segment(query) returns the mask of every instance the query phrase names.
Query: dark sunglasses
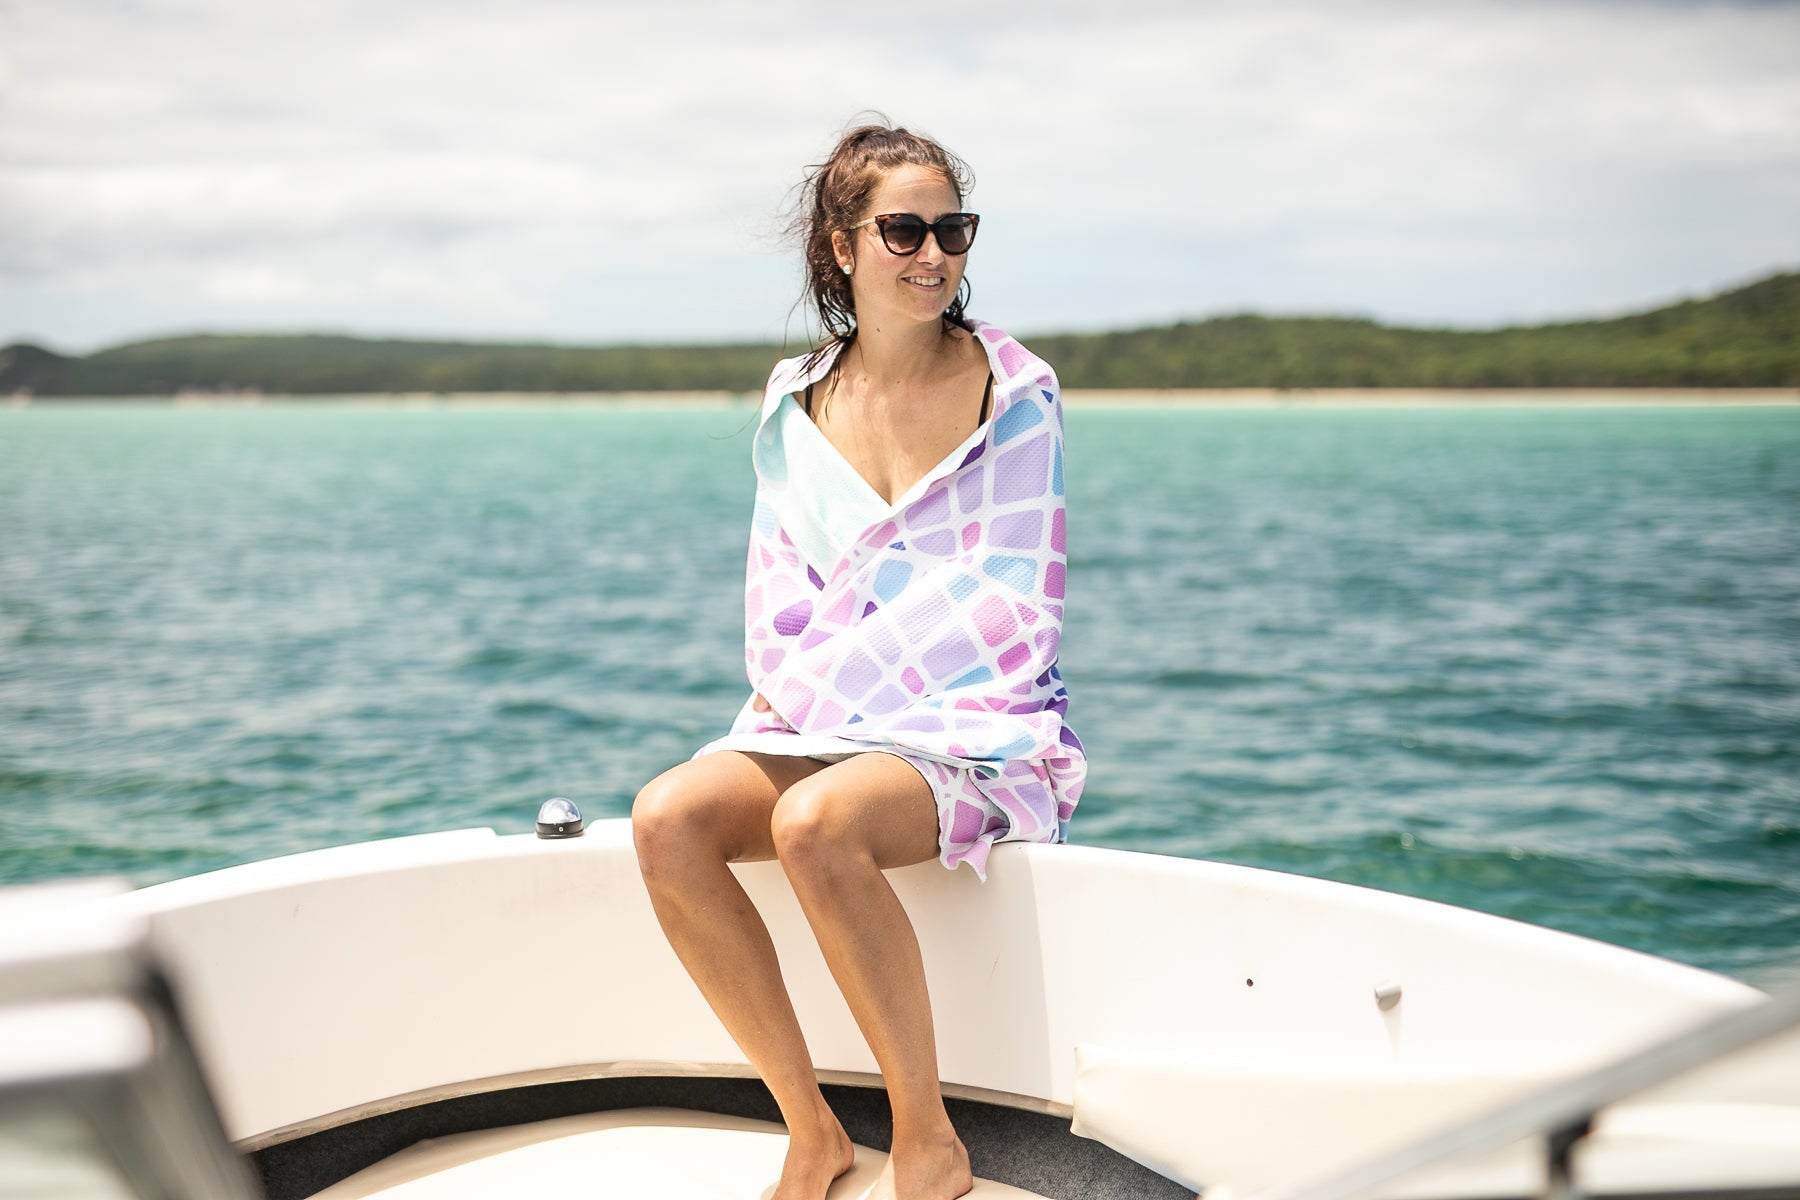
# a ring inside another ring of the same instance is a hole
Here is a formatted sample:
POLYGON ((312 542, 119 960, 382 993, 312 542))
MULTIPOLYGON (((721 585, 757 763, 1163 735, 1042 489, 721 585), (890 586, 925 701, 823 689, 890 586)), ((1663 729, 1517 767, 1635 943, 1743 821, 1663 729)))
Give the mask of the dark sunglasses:
POLYGON ((926 232, 930 231, 945 254, 960 255, 967 253, 974 241, 980 218, 974 213, 951 213, 927 224, 920 216, 909 213, 893 213, 873 216, 850 227, 853 231, 869 224, 877 225, 884 246, 895 255, 913 254, 921 247, 926 232))

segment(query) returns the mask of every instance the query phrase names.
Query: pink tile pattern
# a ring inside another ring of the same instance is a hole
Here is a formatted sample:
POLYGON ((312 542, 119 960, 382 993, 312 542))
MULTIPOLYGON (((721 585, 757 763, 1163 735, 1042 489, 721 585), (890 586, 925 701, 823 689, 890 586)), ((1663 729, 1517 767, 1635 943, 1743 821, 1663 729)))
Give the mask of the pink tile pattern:
MULTIPOLYGON (((765 714, 746 703, 730 733, 742 745, 742 735, 819 735, 908 758, 934 787, 939 808, 941 861, 948 868, 967 861, 984 879, 990 845, 1003 840, 1062 841, 1086 778, 1086 754, 1067 722, 1068 696, 1057 666, 1066 569, 1062 405, 1052 368, 998 328, 978 322, 975 326, 995 373, 993 415, 978 443, 917 486, 834 562, 808 562, 782 526, 789 481, 760 477, 746 572, 746 659, 749 685, 772 705, 765 714)), ((784 397, 825 373, 829 358, 808 367, 802 356, 776 364, 765 395, 764 421, 784 397)))

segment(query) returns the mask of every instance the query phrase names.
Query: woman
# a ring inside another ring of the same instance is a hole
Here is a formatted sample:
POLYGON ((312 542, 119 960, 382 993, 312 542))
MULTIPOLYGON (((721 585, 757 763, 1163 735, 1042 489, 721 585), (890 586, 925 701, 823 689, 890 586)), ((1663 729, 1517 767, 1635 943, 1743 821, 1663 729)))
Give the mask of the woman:
POLYGON ((746 660, 753 693, 729 734, 644 787, 632 809, 637 856, 660 923, 690 975, 773 1094, 791 1134, 777 1200, 817 1200, 852 1163, 852 1145, 822 1095, 766 928, 727 864, 778 858, 884 1077, 894 1117, 889 1162, 872 1195, 908 1199, 962 1196, 972 1185, 969 1162, 942 1103, 927 986, 916 936, 882 870, 938 859, 949 868, 966 861, 984 878, 989 847, 1001 840, 1060 841, 1086 775, 1081 746, 1062 720, 1068 703, 1056 665, 1064 580, 1060 402, 1053 372, 1003 332, 963 316, 963 271, 979 218, 962 212, 967 168, 930 139, 874 124, 851 130, 806 180, 801 219, 810 299, 832 340, 819 350, 774 367, 753 449, 759 482, 748 563, 746 660))

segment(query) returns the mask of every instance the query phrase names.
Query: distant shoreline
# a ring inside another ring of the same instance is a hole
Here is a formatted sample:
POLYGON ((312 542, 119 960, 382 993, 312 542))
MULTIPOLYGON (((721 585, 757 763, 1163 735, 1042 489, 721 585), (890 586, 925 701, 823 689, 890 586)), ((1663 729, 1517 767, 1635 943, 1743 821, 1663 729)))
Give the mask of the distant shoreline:
MULTIPOLYGON (((1245 405, 1415 403, 1420 394, 1450 404, 1555 395, 1558 403, 1596 403, 1622 389, 1636 402, 1686 403, 1648 397, 1730 389, 1740 402, 1767 403, 1746 390, 1800 392, 1800 270, 1779 273, 1715 296, 1614 318, 1479 330, 1407 328, 1351 317, 1268 317, 1246 313, 1113 332, 1028 335, 1026 341, 1082 403, 1245 405)), ((380 394, 462 397, 469 394, 659 395, 663 404, 700 394, 715 398, 760 394, 772 362, 801 347, 768 343, 557 345, 370 338, 346 334, 204 333, 137 341, 72 357, 29 342, 0 347, 0 396, 181 396, 380 394)))
POLYGON ((1398 407, 1538 405, 1543 406, 1800 406, 1800 388, 1509 388, 1475 389, 1378 388, 1360 389, 1259 389, 1070 389, 1064 396, 1070 407, 1398 407))
MULTIPOLYGON (((1800 407, 1800 388, 1690 388, 1296 389, 1240 388, 1236 389, 1067 389, 1063 397, 1070 408, 1314 408, 1495 407, 1518 406, 1571 407, 1688 406, 1697 407, 1800 407)), ((760 395, 717 391, 666 392, 372 393, 340 395, 231 393, 189 393, 172 396, 0 396, 0 408, 119 406, 206 408, 355 406, 421 409, 544 407, 684 408, 708 406, 749 409, 760 402, 760 395)))

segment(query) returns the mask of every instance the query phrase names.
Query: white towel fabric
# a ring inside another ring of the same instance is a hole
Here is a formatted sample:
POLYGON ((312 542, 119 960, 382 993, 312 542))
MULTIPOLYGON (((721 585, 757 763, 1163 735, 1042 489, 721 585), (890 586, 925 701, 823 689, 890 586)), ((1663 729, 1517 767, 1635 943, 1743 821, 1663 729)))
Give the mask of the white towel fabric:
POLYGON ((698 751, 741 750, 836 759, 868 751, 890 751, 912 763, 933 787, 939 811, 941 861, 948 868, 966 860, 984 879, 988 847, 999 840, 1061 841, 1085 780, 1086 756, 1064 719, 1069 701, 1057 667, 1066 568, 1061 409, 1058 384, 1049 366, 995 326, 974 323, 995 378, 993 417, 893 504, 882 499, 826 439, 792 397, 826 374, 836 353, 783 360, 771 373, 752 454, 758 481, 746 585, 746 654, 749 683, 772 707, 765 713, 746 701, 729 734, 698 751))

